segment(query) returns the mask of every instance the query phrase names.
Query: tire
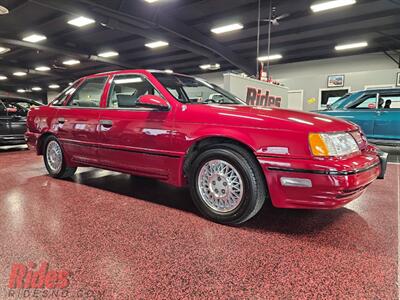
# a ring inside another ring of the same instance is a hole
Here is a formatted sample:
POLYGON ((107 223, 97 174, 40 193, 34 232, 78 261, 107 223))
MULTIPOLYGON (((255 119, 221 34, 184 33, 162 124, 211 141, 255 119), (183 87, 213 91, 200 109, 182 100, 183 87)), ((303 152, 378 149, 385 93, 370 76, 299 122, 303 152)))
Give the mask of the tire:
POLYGON ((73 176, 77 169, 76 167, 69 167, 66 163, 64 152, 62 148, 60 143, 55 136, 49 136, 44 142, 44 161, 46 168, 48 172, 51 177, 61 179, 68 178, 73 176))
POLYGON ((262 207, 267 196, 267 189, 265 179, 256 160, 250 153, 239 146, 228 144, 221 144, 205 150, 195 158, 191 166, 192 170, 189 175, 189 184, 192 197, 196 206, 205 217, 211 220, 222 224, 233 225, 238 225, 248 220, 257 214, 262 207))

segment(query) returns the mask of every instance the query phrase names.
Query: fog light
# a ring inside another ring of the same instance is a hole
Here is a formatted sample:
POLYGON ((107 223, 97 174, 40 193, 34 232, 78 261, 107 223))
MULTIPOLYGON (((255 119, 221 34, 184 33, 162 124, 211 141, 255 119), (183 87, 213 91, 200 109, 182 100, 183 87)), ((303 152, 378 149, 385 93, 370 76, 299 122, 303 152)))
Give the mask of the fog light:
POLYGON ((301 187, 312 187, 312 183, 310 179, 295 178, 285 177, 281 177, 280 180, 282 186, 301 187))

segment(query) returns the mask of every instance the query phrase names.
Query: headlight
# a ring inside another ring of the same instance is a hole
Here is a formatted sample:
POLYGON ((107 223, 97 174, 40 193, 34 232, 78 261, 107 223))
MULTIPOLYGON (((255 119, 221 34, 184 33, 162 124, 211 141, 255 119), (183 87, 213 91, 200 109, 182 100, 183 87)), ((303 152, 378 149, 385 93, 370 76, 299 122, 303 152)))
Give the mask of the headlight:
POLYGON ((311 151, 314 156, 324 157, 335 156, 345 156, 359 151, 359 148, 355 140, 350 133, 313 133, 309 135, 309 142, 311 151))

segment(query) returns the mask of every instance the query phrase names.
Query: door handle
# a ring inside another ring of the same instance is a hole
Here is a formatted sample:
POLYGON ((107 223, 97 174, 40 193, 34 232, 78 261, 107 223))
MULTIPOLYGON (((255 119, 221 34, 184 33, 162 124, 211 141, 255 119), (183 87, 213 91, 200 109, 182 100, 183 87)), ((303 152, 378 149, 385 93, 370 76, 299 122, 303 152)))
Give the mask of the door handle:
POLYGON ((64 124, 65 123, 65 119, 61 117, 59 118, 58 119, 58 123, 60 124, 64 124))
POLYGON ((99 121, 100 125, 102 125, 104 127, 109 128, 113 126, 113 122, 110 120, 101 120, 99 121))

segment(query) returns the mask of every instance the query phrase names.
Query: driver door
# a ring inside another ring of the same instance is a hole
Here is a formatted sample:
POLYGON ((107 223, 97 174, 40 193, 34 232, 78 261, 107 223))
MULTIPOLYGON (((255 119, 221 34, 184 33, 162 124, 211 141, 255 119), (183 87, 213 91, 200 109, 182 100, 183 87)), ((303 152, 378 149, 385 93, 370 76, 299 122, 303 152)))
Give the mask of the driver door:
POLYGON ((166 180, 171 172, 169 169, 171 165, 170 160, 176 159, 172 153, 171 136, 173 132, 173 110, 164 111, 156 109, 137 106, 137 101, 141 96, 151 94, 163 97, 143 74, 124 74, 115 76, 111 81, 105 108, 101 109, 99 121, 99 154, 101 167, 166 180))

